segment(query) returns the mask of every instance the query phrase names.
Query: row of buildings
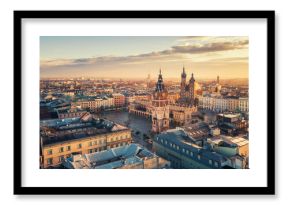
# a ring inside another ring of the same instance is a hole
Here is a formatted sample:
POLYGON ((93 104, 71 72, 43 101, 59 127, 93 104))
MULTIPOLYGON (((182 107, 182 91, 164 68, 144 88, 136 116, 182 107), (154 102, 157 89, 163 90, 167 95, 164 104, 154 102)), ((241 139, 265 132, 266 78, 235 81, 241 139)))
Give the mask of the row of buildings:
POLYGON ((82 109, 86 109, 93 110, 100 108, 110 108, 117 107, 117 108, 126 106, 125 105, 125 96, 119 93, 114 93, 109 96, 97 97, 93 97, 83 98, 76 100, 71 103, 72 107, 78 107, 82 109))
POLYGON ((214 137, 208 137, 204 132, 202 135, 193 135, 192 133, 188 132, 181 128, 168 130, 155 136, 153 143, 153 148, 158 156, 170 161, 172 168, 179 169, 210 169, 233 168, 241 169, 248 168, 249 146, 248 140, 242 137, 235 137, 218 135, 214 137), (196 140, 202 141, 202 144, 196 144, 196 140), (198 136, 198 139, 194 139, 198 136))
MULTIPOLYGON (((184 169, 201 168, 205 169, 210 168, 220 169, 225 168, 248 168, 248 126, 247 122, 240 113, 233 113, 237 111, 248 112, 248 98, 230 97, 221 94, 221 87, 218 76, 217 82, 210 87, 211 93, 203 95, 200 88, 192 74, 187 84, 185 69, 183 68, 179 93, 168 91, 163 81, 163 77, 160 70, 154 90, 149 89, 145 92, 138 93, 120 93, 120 88, 109 94, 101 94, 96 97, 82 96, 73 100, 70 105, 66 100, 57 103, 51 100, 49 106, 57 110, 58 119, 41 120, 40 139, 40 160, 41 168, 99 169, 150 169, 171 168, 184 169), (128 112, 149 118, 151 122, 151 131, 153 139, 153 152, 137 144, 132 144, 132 131, 127 127, 108 120, 93 117, 89 112, 98 109, 117 108, 128 107, 128 112), (198 108, 202 108, 203 112, 199 112, 198 108)), ((148 79, 148 89, 150 83, 148 79)))
POLYGON ((131 131, 129 128, 104 119, 95 119, 88 113, 81 117, 67 118, 63 119, 45 120, 41 121, 40 138, 40 160, 41 168, 45 168, 56 167, 62 164, 65 159, 73 156, 74 155, 83 155, 123 146, 130 144, 132 140, 131 131))
POLYGON ((198 104, 200 108, 214 111, 219 112, 229 111, 233 112, 237 111, 244 112, 249 112, 249 103, 248 98, 243 98, 232 96, 222 97, 224 96, 209 95, 206 95, 202 96, 198 96, 198 104))

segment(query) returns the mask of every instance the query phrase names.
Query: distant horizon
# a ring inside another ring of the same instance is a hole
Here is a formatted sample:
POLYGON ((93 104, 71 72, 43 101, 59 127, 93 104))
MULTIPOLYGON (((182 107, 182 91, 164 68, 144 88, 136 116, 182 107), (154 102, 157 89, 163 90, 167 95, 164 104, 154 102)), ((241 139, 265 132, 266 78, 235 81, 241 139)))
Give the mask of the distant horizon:
MULTIPOLYGON (((41 77, 40 80, 53 79, 77 79, 84 78, 84 80, 90 79, 101 80, 135 80, 133 79, 140 80, 147 80, 147 78, 127 78, 109 77, 102 77, 84 76, 78 76, 74 77, 41 77)), ((220 77, 219 81, 228 80, 248 80, 248 78, 244 77, 238 78, 240 77, 228 78, 222 78, 220 77)), ((195 78, 195 80, 215 80, 218 78, 195 78)), ((180 81, 180 78, 164 78, 164 76, 163 75, 163 80, 166 81, 169 79, 169 80, 173 80, 180 81)), ((153 81, 156 79, 157 81, 158 77, 158 76, 153 78, 151 76, 150 80, 153 81)))
POLYGON ((78 76, 87 76, 103 78, 109 78, 113 76, 119 76, 116 78, 146 78, 149 73, 152 77, 157 76, 161 67, 163 75, 169 78, 179 78, 184 66, 188 77, 189 78, 193 72, 196 79, 212 79, 219 75, 224 79, 237 78, 248 78, 248 37, 244 36, 141 36, 40 36, 40 76, 47 78, 69 77, 74 78, 78 76))

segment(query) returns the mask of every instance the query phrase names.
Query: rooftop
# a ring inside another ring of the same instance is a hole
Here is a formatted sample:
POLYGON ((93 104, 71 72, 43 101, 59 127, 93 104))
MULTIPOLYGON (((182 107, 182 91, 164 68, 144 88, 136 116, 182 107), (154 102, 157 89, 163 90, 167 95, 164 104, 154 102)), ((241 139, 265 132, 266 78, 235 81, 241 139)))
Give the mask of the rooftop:
POLYGON ((142 163, 145 159, 157 157, 157 156, 145 148, 140 146, 136 144, 132 144, 124 146, 115 148, 99 152, 89 154, 81 155, 76 155, 72 157, 66 159, 66 160, 63 164, 66 168, 91 169, 114 169, 123 167, 129 165, 142 163))
POLYGON ((88 121, 84 121, 80 118, 67 118, 62 120, 48 120, 50 121, 42 124, 41 129, 41 136, 43 141, 43 145, 50 145, 58 143, 63 142, 80 139, 107 133, 125 130, 130 130, 127 127, 120 125, 108 120, 102 119, 88 119, 88 121))
POLYGON ((226 160, 225 157, 220 154, 211 151, 197 145, 194 142, 186 132, 182 129, 173 129, 162 133, 158 135, 154 138, 154 141, 158 141, 158 143, 163 143, 163 146, 169 147, 171 150, 172 142, 175 146, 179 146, 179 149, 176 149, 175 152, 179 152, 181 154, 187 155, 185 151, 183 150, 187 150, 192 153, 191 157, 198 158, 198 155, 200 155, 202 159, 206 161, 206 160, 211 159, 213 160, 222 162, 226 160), (167 143, 163 142, 167 141, 167 143))
POLYGON ((249 142, 248 140, 242 137, 237 137, 225 136, 221 135, 223 136, 219 136, 211 138, 208 139, 208 142, 221 146, 228 147, 240 147, 248 144, 249 142))
POLYGON ((235 114, 226 114, 220 113, 222 114, 218 114, 219 116, 229 118, 235 118, 240 117, 240 114, 239 113, 235 114))

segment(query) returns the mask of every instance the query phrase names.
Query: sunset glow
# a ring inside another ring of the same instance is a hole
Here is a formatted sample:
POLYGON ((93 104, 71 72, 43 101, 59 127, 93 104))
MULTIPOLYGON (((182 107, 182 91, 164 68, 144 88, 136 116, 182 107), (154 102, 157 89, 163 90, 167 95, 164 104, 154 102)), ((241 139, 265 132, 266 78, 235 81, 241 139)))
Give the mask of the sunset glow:
POLYGON ((40 39, 40 72, 42 78, 49 77, 79 77, 81 76, 103 78, 111 77, 124 78, 145 78, 148 74, 155 75, 161 67, 163 74, 168 78, 178 78, 184 65, 189 73, 195 73, 197 78, 214 78, 219 74, 223 79, 230 78, 248 78, 248 37, 221 37, 199 36, 184 37, 158 36, 119 36, 113 37, 71 36, 42 36, 40 39))

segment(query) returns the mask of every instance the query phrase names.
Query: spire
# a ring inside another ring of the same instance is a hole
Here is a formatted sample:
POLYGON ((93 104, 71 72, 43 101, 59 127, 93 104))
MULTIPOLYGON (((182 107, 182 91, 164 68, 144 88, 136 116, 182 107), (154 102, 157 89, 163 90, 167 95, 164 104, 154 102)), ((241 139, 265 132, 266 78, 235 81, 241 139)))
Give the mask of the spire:
POLYGON ((161 68, 160 67, 158 80, 159 82, 160 80, 163 81, 161 72, 161 68))
POLYGON ((184 65, 183 66, 183 71, 181 75, 182 78, 186 78, 186 75, 184 65))
POLYGON ((160 69, 157 83, 156 84, 156 91, 163 91, 164 89, 164 85, 162 76, 161 71, 161 69, 160 69))
POLYGON ((194 82, 195 81, 193 73, 192 73, 191 77, 190 82, 194 82))

